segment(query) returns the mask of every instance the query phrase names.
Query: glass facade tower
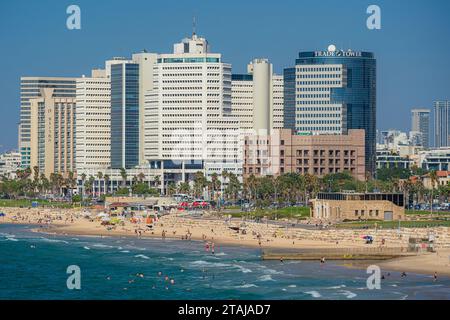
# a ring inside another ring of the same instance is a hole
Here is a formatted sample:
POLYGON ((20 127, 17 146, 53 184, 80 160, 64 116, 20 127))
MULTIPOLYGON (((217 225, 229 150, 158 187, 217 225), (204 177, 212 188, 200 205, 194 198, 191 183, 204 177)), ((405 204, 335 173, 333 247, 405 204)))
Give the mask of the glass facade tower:
MULTIPOLYGON (((295 89, 292 85, 292 68, 285 69, 285 97, 294 94, 295 98, 295 129, 299 132, 307 131, 313 134, 329 133, 344 134, 350 129, 365 129, 366 172, 371 175, 375 174, 376 152, 376 60, 373 53, 368 52, 342 51, 337 50, 331 45, 327 51, 300 52, 295 67, 295 89)), ((292 111, 292 101, 285 98, 285 112, 292 111)))
POLYGON ((450 101, 434 101, 434 133, 435 135, 434 144, 436 148, 446 147, 450 146, 450 101))
POLYGON ((112 168, 118 169, 122 168, 129 169, 139 165, 139 132, 140 128, 139 123, 139 63, 122 63, 120 64, 115 64, 111 66, 111 164, 112 168))

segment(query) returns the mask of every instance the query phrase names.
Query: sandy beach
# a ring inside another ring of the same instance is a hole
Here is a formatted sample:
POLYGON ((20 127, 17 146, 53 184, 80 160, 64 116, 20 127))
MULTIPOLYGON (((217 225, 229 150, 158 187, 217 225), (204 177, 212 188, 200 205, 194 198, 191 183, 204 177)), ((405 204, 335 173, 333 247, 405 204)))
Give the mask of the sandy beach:
MULTIPOLYGON (((416 229, 386 230, 373 230, 369 233, 374 237, 374 243, 368 246, 362 237, 369 232, 364 230, 329 229, 319 230, 293 227, 289 224, 259 223, 234 219, 230 220, 211 217, 194 218, 180 213, 175 213, 161 217, 150 230, 146 225, 144 219, 139 220, 135 223, 125 219, 123 225, 109 226, 104 226, 98 218, 86 218, 80 209, 8 208, 0 208, 7 216, 0 218, 0 223, 10 223, 37 224, 35 231, 65 235, 116 236, 126 236, 140 238, 151 237, 177 239, 181 241, 198 240, 205 242, 205 246, 213 244, 217 247, 223 244, 268 249, 343 248, 370 248, 375 247, 398 248, 407 248, 409 237, 426 237, 429 229, 416 229), (235 229, 245 229, 245 235, 235 229)), ((424 253, 410 257, 403 257, 377 263, 382 269, 428 274, 434 274, 450 276, 450 235, 449 228, 440 227, 432 229, 436 236, 435 253, 424 253)), ((95 213, 90 217, 96 217, 95 213)))

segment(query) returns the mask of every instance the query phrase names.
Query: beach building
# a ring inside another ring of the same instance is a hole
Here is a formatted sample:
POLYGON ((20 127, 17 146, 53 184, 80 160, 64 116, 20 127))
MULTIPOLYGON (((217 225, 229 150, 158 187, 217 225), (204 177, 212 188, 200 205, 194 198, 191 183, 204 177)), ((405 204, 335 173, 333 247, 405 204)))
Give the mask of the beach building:
POLYGON ((311 217, 316 219, 336 221, 351 220, 378 220, 385 221, 402 220, 405 218, 404 201, 404 195, 395 193, 318 193, 317 197, 311 201, 311 217))

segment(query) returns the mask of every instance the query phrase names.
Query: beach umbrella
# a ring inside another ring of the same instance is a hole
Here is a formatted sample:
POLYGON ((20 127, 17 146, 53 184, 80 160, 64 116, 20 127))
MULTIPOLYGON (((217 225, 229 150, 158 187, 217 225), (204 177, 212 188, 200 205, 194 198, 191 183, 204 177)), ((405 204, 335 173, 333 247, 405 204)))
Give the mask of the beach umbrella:
POLYGON ((0 213, 0 217, 4 217, 7 215, 5 213, 1 212, 0 213))
POLYGON ((109 215, 105 213, 101 212, 103 213, 100 213, 96 216, 99 217, 109 217, 109 215))
POLYGON ((102 221, 107 222, 111 221, 111 218, 107 217, 103 217, 102 220, 102 221))

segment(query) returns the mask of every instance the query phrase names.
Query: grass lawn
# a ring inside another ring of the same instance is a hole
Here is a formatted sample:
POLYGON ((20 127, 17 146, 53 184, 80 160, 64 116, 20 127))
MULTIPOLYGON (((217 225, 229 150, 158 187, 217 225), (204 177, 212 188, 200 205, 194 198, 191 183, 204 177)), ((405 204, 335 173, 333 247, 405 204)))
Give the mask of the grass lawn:
POLYGON ((285 207, 287 208, 275 209, 258 209, 254 211, 247 212, 243 212, 231 213, 232 217, 242 217, 244 216, 253 218, 254 217, 262 217, 266 216, 270 219, 274 219, 276 218, 280 219, 285 218, 305 218, 310 216, 310 207, 285 207))
MULTIPOLYGON (((399 221, 359 221, 357 222, 349 222, 337 224, 335 228, 346 229, 360 229, 366 227, 373 230, 377 226, 378 228, 389 229, 395 229, 399 227, 399 221)), ((427 221, 400 221, 400 228, 417 228, 436 227, 441 226, 450 227, 450 220, 431 220, 427 221)))
POLYGON ((17 199, 0 199, 0 207, 31 207, 33 201, 37 201, 39 204, 39 206, 50 206, 62 208, 70 208, 73 206, 69 203, 56 202, 52 202, 47 200, 37 200, 17 199))

